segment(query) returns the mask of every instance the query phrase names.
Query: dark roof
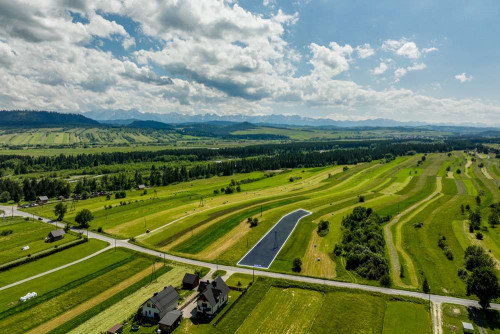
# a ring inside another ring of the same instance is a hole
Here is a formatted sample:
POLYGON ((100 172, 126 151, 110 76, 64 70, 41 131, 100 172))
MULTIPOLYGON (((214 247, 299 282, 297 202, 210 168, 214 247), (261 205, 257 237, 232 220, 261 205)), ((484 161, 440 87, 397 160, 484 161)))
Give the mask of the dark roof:
POLYGON ((109 329, 108 330, 107 332, 110 333, 115 333, 123 327, 123 325, 119 323, 115 325, 109 329))
POLYGON ((65 231, 62 229, 56 229, 58 230, 54 230, 49 233, 49 236, 54 238, 59 237, 65 235, 65 231))
POLYGON ((227 296, 230 290, 226 284, 221 277, 217 277, 212 283, 205 282, 200 283, 200 286, 204 285, 204 288, 200 294, 199 298, 203 298, 212 306, 216 305, 218 300, 219 299, 224 296, 227 296))
POLYGON ((177 322, 182 316, 182 312, 179 310, 173 310, 166 313, 166 315, 159 321, 159 325, 160 324, 168 326, 171 326, 177 322))
POLYGON ((152 303, 156 306, 156 308, 162 311, 166 308, 173 303, 177 303, 177 302, 180 298, 179 294, 177 292, 174 287, 170 285, 170 286, 166 287, 160 292, 151 298, 150 299, 152 303))
POLYGON ((184 277, 182 282, 188 284, 195 284, 196 281, 198 277, 197 275, 189 273, 186 273, 184 277))

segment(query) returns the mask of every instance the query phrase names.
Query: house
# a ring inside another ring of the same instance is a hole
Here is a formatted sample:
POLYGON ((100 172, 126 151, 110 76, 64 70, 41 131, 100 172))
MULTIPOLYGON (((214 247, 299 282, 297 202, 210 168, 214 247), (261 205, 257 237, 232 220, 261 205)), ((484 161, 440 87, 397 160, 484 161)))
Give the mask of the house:
POLYGON ((182 282, 182 286, 184 290, 191 290, 195 288, 199 285, 199 278, 197 275, 189 273, 186 273, 184 277, 182 282))
POLYGON ((168 312, 175 309, 180 298, 179 294, 177 292, 174 287, 170 285, 171 286, 165 287, 160 293, 155 293, 153 297, 149 299, 141 306, 142 312, 141 313, 143 317, 154 320, 156 322, 163 318, 168 312))
POLYGON ((464 333, 474 333, 474 328, 472 324, 467 322, 462 322, 463 330, 464 333))
POLYGON ((182 311, 178 310, 174 310, 170 311, 158 322, 159 328, 162 332, 169 333, 173 332, 178 325, 179 325, 182 320, 182 311))
POLYGON ((145 190, 146 188, 147 187, 143 184, 139 184, 141 185, 138 185, 138 190, 145 190))
POLYGON ((107 333, 109 334, 113 334, 122 333, 123 329, 123 325, 119 323, 107 330, 107 333))
POLYGON ((39 196, 37 202, 40 204, 44 204, 48 202, 48 197, 46 196, 39 196))
POLYGON ((228 296, 230 289, 222 279, 221 277, 217 277, 215 280, 210 283, 209 281, 205 282, 200 282, 198 289, 199 293, 200 291, 197 301, 197 314, 203 316, 212 317, 226 304, 228 300, 228 296))
POLYGON ((64 238, 65 232, 63 229, 56 229, 58 230, 54 230, 49 233, 46 239, 47 242, 53 242, 64 238))

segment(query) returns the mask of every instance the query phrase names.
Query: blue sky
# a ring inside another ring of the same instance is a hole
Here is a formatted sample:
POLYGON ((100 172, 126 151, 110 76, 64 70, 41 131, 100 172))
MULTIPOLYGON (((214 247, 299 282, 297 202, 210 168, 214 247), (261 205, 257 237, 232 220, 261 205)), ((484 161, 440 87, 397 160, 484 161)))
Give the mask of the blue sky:
POLYGON ((252 0, 177 0, 124 2, 117 0, 40 0, 35 3, 24 0, 0 2, 0 72, 5 84, 0 87, 0 109, 26 108, 78 112, 105 110, 133 109, 145 112, 215 113, 220 114, 263 114, 282 113, 339 119, 385 118, 437 122, 500 124, 499 72, 500 4, 496 1, 402 1, 252 0))

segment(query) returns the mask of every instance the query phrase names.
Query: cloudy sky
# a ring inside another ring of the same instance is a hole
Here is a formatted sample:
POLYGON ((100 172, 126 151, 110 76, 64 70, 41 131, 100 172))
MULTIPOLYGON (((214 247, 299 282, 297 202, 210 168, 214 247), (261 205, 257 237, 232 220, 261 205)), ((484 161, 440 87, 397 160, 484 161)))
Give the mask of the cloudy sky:
POLYGON ((471 1, 459 0, 380 1, 334 0, 134 0, 24 0, 0 0, 0 109, 33 109, 81 112, 96 110, 136 109, 143 112, 165 112, 235 114, 297 114, 302 116, 347 119, 385 118, 434 122, 473 122, 500 125, 500 3, 496 0, 471 1))

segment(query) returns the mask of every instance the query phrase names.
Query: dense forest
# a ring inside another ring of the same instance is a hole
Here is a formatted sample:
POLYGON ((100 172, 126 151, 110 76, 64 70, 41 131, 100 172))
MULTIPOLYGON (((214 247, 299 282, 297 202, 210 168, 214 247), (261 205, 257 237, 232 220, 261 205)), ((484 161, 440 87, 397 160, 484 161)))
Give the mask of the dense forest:
POLYGON ((10 111, 0 110, 0 117, 2 120, 0 127, 42 127, 65 126, 95 126, 101 124, 96 121, 79 114, 66 114, 54 112, 39 111, 19 110, 10 111))

